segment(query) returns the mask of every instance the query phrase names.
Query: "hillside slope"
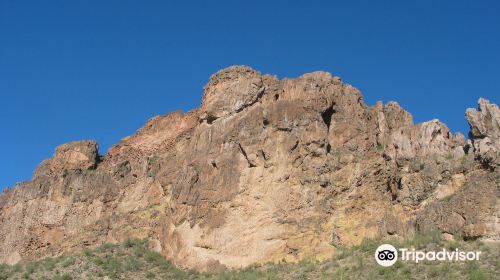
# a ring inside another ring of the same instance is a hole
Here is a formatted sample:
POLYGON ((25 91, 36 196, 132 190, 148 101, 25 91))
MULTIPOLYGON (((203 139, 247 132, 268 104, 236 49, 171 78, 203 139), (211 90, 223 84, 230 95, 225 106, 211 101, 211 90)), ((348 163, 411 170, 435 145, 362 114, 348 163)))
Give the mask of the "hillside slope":
POLYGON ((482 98, 477 109, 468 109, 466 115, 471 127, 469 140, 459 134, 452 134, 446 126, 437 120, 414 124, 411 115, 394 102, 367 107, 358 90, 328 73, 313 72, 294 79, 279 80, 244 66, 234 66, 221 70, 212 76, 205 88, 201 107, 187 113, 176 112, 152 118, 132 136, 125 138, 110 149, 106 155, 99 155, 96 141, 82 141, 65 144, 57 148, 52 158, 41 163, 30 180, 0 194, 0 261, 12 264, 96 247, 105 243, 118 243, 130 238, 148 238, 153 249, 178 266, 202 270, 245 267, 253 264, 283 261, 293 262, 308 257, 327 260, 338 247, 355 245, 368 238, 392 237, 401 238, 437 230, 445 237, 462 236, 468 240, 499 240, 500 128, 500 109, 482 98))
POLYGON ((339 254, 320 262, 307 258, 297 263, 288 263, 284 262, 251 266, 243 269, 218 271, 209 273, 201 273, 191 270, 181 269, 174 266, 158 253, 148 249, 148 240, 127 239, 121 244, 105 244, 93 250, 86 250, 80 253, 67 254, 54 258, 45 258, 41 260, 12 266, 0 265, 0 279, 74 280, 81 279, 178 279, 208 280, 229 279, 267 280, 328 279, 460 279, 480 280, 493 279, 500 273, 500 246, 499 242, 463 241, 445 241, 434 234, 418 235, 410 239, 397 243, 409 247, 415 247, 419 249, 446 248, 450 250, 458 249, 470 251, 481 250, 484 258, 480 261, 466 262, 436 262, 428 261, 419 264, 399 261, 392 267, 388 268, 379 266, 373 258, 373 252, 380 243, 391 242, 395 244, 393 240, 364 240, 360 245, 349 248, 339 248, 339 254))

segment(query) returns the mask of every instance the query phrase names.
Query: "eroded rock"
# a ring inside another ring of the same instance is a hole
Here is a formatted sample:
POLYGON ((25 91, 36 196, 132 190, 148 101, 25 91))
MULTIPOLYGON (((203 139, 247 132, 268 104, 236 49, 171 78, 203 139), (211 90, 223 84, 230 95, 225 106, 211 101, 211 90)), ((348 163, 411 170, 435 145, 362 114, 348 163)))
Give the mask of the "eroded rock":
POLYGON ((0 193, 0 261, 12 263, 78 250, 108 242, 119 242, 130 237, 149 238, 153 246, 176 265, 203 270, 233 268, 275 261, 297 261, 305 257, 327 258, 337 247, 358 244, 365 238, 390 236, 403 238, 417 231, 439 230, 447 236, 460 235, 473 239, 499 240, 498 210, 499 206, 498 165, 499 115, 497 106, 481 99, 478 110, 468 109, 467 117, 471 125, 471 135, 467 142, 461 134, 454 134, 438 119, 414 125, 411 115, 395 102, 367 106, 358 90, 326 72, 313 72, 294 79, 278 80, 275 76, 264 75, 246 66, 234 66, 219 71, 211 77, 205 88, 201 107, 187 113, 176 112, 152 118, 132 136, 123 139, 101 158, 93 141, 74 142, 60 146, 52 158, 43 162, 35 172, 33 179, 0 193))
POLYGON ((265 89, 263 84, 262 75, 258 72, 246 66, 233 66, 222 70, 211 76, 209 81, 205 88, 201 107, 202 113, 201 118, 206 120, 210 123, 214 120, 240 111, 256 102, 262 95, 265 89))
POLYGON ((480 98, 478 102, 478 110, 470 108, 466 110, 466 117, 471 127, 470 134, 474 151, 477 156, 483 163, 488 165, 492 168, 497 168, 500 164, 500 110, 496 104, 491 104, 487 99, 480 98))
POLYGON ((67 170, 86 170, 95 168, 99 160, 98 147, 97 143, 92 140, 86 140, 82 141, 78 141, 65 144, 58 147, 55 152, 53 158, 47 160, 40 164, 40 165, 34 173, 34 178, 42 176, 51 176, 60 175, 60 172, 67 170))

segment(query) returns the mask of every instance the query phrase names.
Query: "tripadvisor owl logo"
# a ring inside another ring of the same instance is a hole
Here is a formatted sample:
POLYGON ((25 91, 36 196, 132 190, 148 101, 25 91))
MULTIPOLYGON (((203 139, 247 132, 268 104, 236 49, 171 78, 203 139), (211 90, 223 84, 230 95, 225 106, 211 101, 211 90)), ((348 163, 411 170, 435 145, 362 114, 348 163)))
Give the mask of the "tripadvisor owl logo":
POLYGON ((393 246, 389 244, 382 244, 376 249, 375 254, 375 259, 378 264, 382 266, 387 267, 391 266, 396 262, 398 257, 396 248, 393 246))

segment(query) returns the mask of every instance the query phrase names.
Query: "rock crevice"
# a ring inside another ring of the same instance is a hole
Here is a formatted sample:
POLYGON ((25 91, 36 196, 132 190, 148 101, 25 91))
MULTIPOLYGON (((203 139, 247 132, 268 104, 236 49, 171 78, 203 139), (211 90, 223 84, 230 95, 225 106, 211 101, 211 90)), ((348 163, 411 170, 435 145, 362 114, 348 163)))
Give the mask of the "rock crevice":
POLYGON ((201 107, 187 113, 176 112, 153 118, 134 134, 123 139, 111 148, 105 157, 100 157, 96 141, 71 142, 58 147, 53 157, 41 163, 30 180, 0 193, 0 262, 14 263, 96 246, 106 242, 120 242, 130 237, 149 238, 151 245, 176 265, 204 270, 223 266, 233 268, 281 260, 294 261, 311 256, 321 259, 335 253, 336 247, 358 244, 365 238, 391 236, 400 239, 419 231, 434 231, 471 238, 500 240, 500 227, 496 218, 499 206, 500 112, 498 106, 480 98, 478 109, 467 109, 466 116, 472 129, 468 141, 460 134, 452 134, 446 125, 436 120, 414 124, 411 115, 394 102, 367 107, 359 90, 328 73, 319 71, 291 79, 278 80, 275 76, 262 74, 246 66, 233 66, 213 74, 205 87, 201 107))

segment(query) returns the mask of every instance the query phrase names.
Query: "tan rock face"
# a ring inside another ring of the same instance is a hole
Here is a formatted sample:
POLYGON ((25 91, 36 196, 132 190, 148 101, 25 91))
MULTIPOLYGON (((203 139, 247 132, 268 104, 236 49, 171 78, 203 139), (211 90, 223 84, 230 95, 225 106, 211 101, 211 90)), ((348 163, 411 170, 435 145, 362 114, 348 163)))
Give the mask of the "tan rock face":
POLYGON ((34 174, 34 178, 42 176, 52 176, 56 175, 60 172, 67 170, 87 170, 96 167, 98 160, 98 144, 94 141, 87 140, 85 141, 80 141, 64 144, 58 147, 55 152, 53 158, 45 161, 38 167, 34 174))
POLYGON ((111 148, 106 156, 99 157, 96 142, 84 141, 66 144, 58 148, 53 158, 43 162, 34 174, 33 180, 19 185, 0 194, 0 261, 12 263, 94 246, 107 242, 118 242, 130 237, 149 237, 152 246, 177 265, 204 270, 216 269, 224 266, 233 268, 271 261, 296 261, 307 256, 322 258, 330 256, 338 245, 358 244, 364 238, 389 235, 403 237, 416 231, 439 230, 449 236, 460 234, 468 238, 500 239, 497 214, 499 209, 498 134, 499 111, 497 106, 480 99, 479 111, 468 110, 467 114, 472 130, 469 143, 459 134, 453 135, 446 126, 437 120, 414 125, 411 115, 394 102, 367 107, 358 90, 326 72, 313 72, 294 79, 278 80, 275 76, 264 75, 246 66, 234 66, 220 71, 211 77, 205 89, 201 107, 185 114, 178 112, 153 118, 143 127, 111 148))
POLYGON ((496 104, 491 104, 486 100, 481 98, 478 103, 478 110, 472 109, 467 109, 466 116, 469 122, 471 128, 470 135, 472 142, 474 151, 482 162, 488 165, 492 168, 497 168, 500 164, 500 110, 496 104))
POLYGON ((204 90, 204 94, 201 109, 204 114, 201 118, 206 118, 209 123, 218 118, 226 116, 238 112, 256 102, 262 95, 265 89, 262 79, 262 75, 256 71, 246 66, 233 66, 222 70, 213 75, 210 79, 204 90))

